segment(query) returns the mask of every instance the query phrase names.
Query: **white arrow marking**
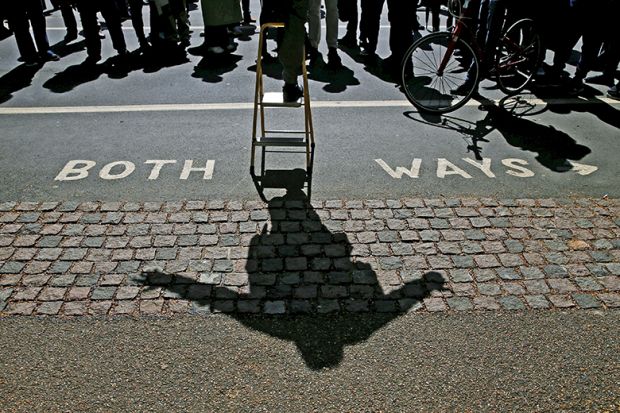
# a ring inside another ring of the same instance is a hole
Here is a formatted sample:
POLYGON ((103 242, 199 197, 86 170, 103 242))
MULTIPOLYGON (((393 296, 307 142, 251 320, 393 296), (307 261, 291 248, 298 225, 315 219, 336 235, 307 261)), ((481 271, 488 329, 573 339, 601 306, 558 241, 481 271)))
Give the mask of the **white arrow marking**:
POLYGON ((591 174, 599 169, 597 166, 588 165, 577 163, 578 162, 569 161, 569 162, 572 166, 572 170, 580 175, 585 176, 591 174))

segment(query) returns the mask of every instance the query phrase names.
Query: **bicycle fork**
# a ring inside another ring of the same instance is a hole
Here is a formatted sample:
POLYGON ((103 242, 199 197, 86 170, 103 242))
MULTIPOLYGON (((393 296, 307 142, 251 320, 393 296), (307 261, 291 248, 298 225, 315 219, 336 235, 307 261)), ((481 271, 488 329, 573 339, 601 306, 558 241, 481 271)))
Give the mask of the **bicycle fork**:
POLYGON ((446 51, 439 66, 437 70, 437 76, 443 76, 444 71, 454 51, 460 35, 463 28, 458 24, 454 31, 451 35, 447 46, 446 51))

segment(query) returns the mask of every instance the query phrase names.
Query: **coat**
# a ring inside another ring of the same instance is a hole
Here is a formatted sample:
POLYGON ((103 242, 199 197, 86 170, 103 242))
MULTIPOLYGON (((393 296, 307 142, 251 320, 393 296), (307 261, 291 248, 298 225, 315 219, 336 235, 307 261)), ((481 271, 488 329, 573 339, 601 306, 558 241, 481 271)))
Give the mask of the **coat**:
POLYGON ((242 19, 242 14, 239 0, 201 0, 201 4, 204 22, 205 26, 219 26, 239 23, 242 19))

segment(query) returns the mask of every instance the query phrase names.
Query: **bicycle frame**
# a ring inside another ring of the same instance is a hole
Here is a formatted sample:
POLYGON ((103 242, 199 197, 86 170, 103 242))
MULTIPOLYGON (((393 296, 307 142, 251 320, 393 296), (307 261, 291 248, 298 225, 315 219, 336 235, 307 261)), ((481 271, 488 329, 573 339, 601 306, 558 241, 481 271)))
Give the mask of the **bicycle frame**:
MULTIPOLYGON (((450 41, 449 41, 446 52, 438 68, 437 73, 438 76, 442 76, 445 69, 454 51, 456 45, 463 31, 470 31, 465 22, 466 19, 473 19, 474 15, 477 11, 472 5, 478 4, 469 0, 465 0, 459 15, 455 16, 456 22, 454 28, 452 29, 450 41)), ((482 51, 476 41, 474 41, 469 43, 478 57, 481 57, 482 51)))

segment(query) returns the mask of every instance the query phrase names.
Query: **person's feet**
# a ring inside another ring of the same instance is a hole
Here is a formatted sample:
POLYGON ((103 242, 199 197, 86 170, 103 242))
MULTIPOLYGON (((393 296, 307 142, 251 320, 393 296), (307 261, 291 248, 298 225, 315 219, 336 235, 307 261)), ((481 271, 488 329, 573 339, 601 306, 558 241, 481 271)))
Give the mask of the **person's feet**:
POLYGON ((328 51, 328 62, 327 64, 329 68, 336 69, 342 67, 342 64, 340 56, 338 55, 337 48, 333 47, 334 48, 330 47, 328 51))
POLYGON ((298 101, 303 95, 303 89, 297 84, 292 84, 286 83, 283 87, 283 99, 285 103, 293 103, 298 101))
POLYGON ((617 100, 620 100, 620 83, 608 89, 607 94, 610 97, 617 100))
POLYGON ((585 86, 583 80, 583 79, 574 77, 570 80, 568 84, 568 88, 567 90, 569 95, 574 96, 576 96, 580 94, 585 90, 585 86))
POLYGON ((46 50, 48 51, 42 52, 40 57, 42 62, 49 61, 59 61, 60 59, 60 57, 55 53, 51 50, 46 50))
POLYGON ((99 55, 90 55, 82 62, 82 66, 91 67, 95 66, 101 60, 101 56, 99 55))
POLYGON ((309 60, 309 64, 310 66, 314 66, 318 61, 321 56, 321 54, 318 50, 318 49, 312 46, 308 46, 307 48, 307 52, 306 53, 309 60))
POLYGON ((341 46, 351 48, 356 48, 357 46, 356 33, 352 32, 347 32, 342 38, 338 40, 338 44, 341 46))
POLYGON ((610 87, 614 85, 614 77, 609 75, 603 74, 599 74, 601 75, 597 75, 586 78, 586 83, 602 85, 606 86, 610 86, 610 87))
POLYGON ((78 35, 78 34, 77 30, 73 31, 74 30, 68 30, 64 38, 64 41, 67 43, 77 39, 78 35))

